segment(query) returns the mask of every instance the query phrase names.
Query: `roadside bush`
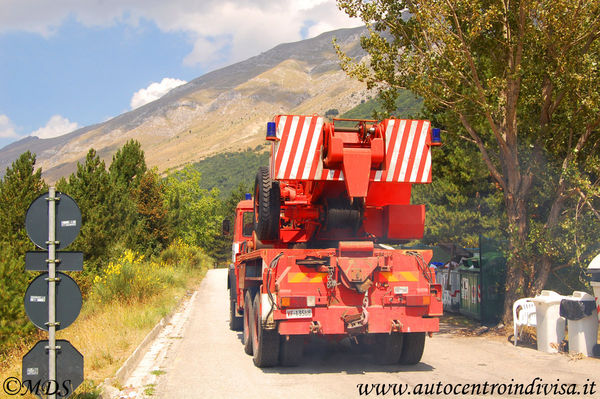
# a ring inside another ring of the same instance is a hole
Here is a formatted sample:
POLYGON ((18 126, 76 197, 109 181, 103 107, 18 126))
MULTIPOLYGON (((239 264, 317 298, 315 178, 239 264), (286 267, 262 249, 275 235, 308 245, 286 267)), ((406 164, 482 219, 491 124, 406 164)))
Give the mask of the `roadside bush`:
POLYGON ((93 299, 101 303, 107 303, 116 300, 126 302, 142 302, 159 292, 169 287, 176 286, 185 286, 187 275, 186 271, 191 268, 206 267, 210 264, 210 259, 197 248, 192 248, 178 241, 165 250, 161 256, 155 259, 148 259, 136 252, 127 250, 117 259, 110 262, 99 275, 94 278, 93 299))
POLYGON ((182 267, 188 267, 192 268, 207 267, 211 262, 211 258, 208 256, 198 247, 191 246, 185 243, 182 239, 178 238, 170 244, 170 246, 161 253, 160 258, 165 264, 173 266, 177 268, 182 267))

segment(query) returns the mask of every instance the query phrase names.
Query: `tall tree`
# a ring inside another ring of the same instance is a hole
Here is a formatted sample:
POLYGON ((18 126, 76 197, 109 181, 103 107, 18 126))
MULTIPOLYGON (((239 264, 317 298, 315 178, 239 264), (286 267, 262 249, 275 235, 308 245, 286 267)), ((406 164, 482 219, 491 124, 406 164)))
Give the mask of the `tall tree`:
POLYGON ((200 188, 201 173, 191 165, 168 177, 166 181, 168 201, 170 205, 170 209, 177 218, 173 223, 177 236, 181 237, 187 244, 199 246, 205 250, 208 255, 215 258, 222 257, 224 243, 226 243, 226 239, 222 237, 221 230, 223 215, 223 209, 218 190, 214 189, 210 191, 200 188))
POLYGON ((105 164, 99 157, 94 149, 90 149, 83 164, 77 163, 77 171, 70 176, 68 181, 62 180, 57 183, 57 189, 66 193, 74 198, 82 211, 82 224, 81 231, 73 245, 85 254, 87 264, 84 270, 88 275, 93 276, 101 266, 103 260, 107 259, 109 249, 119 240, 123 226, 123 217, 115 206, 115 200, 113 190, 105 164))
POLYGON ((0 291, 0 353, 8 347, 6 344, 34 329, 27 317, 24 310, 22 298, 31 276, 23 271, 24 254, 26 250, 34 249, 34 246, 28 238, 25 229, 25 217, 29 204, 38 196, 48 188, 41 177, 41 169, 35 170, 36 155, 26 151, 6 171, 4 177, 0 182, 0 222, 2 226, 0 230, 0 280, 2 284, 0 291))
POLYGON ((581 200, 587 204, 581 211, 598 214, 598 148, 600 141, 600 0, 534 0, 416 0, 404 1, 382 0, 338 0, 338 6, 351 16, 358 16, 367 24, 370 34, 361 39, 361 46, 370 54, 367 61, 355 64, 338 49, 345 71, 381 90, 384 98, 392 102, 398 89, 408 89, 423 98, 427 107, 444 115, 447 130, 464 134, 477 148, 504 201, 510 246, 504 318, 510 319, 510 305, 520 295, 531 295, 543 288, 557 264, 572 208, 581 200))
POLYGON ((423 242, 427 244, 446 242, 456 243, 468 247, 478 247, 480 235, 497 240, 504 240, 505 220, 501 193, 497 191, 482 160, 478 156, 477 149, 453 134, 444 138, 444 145, 434 150, 432 155, 435 168, 435 176, 431 184, 413 186, 412 202, 427 204, 426 228, 423 242))
POLYGON ((155 170, 151 170, 146 172, 142 177, 137 188, 133 189, 133 198, 136 203, 139 222, 139 228, 136 235, 132 237, 133 245, 142 250, 148 250, 154 252, 167 246, 172 235, 165 195, 165 187, 155 170))
POLYGON ((123 228, 121 236, 125 244, 131 247, 135 247, 139 241, 137 237, 141 234, 142 225, 138 213, 137 205, 134 192, 138 189, 140 182, 148 170, 145 160, 145 155, 139 142, 135 140, 130 140, 113 155, 112 161, 109 167, 109 176, 114 198, 114 206, 116 211, 122 219, 121 227, 123 228))
POLYGON ((123 185, 128 188, 137 187, 142 178, 147 170, 144 153, 139 142, 135 140, 130 140, 121 148, 117 151, 113 157, 112 162, 109 168, 109 172, 111 177, 115 182, 123 185))
POLYGON ((25 217, 29 204, 47 188, 47 187, 41 176, 41 169, 35 170, 36 155, 28 151, 20 156, 6 171, 4 177, 0 183, 0 220, 2 223, 2 229, 0 229, 0 241, 11 244, 11 246, 21 254, 27 249, 31 247, 30 241, 27 236, 25 229, 25 217))

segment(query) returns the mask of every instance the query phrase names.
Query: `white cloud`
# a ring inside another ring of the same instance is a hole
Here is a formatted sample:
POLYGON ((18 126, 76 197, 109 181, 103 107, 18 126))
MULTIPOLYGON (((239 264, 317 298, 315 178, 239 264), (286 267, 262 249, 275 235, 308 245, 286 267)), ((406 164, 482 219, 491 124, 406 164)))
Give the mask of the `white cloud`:
POLYGON ((35 32, 47 36, 52 34, 66 18, 72 17, 85 26, 97 26, 104 27, 120 23, 136 26, 141 19, 153 21, 163 32, 187 32, 194 41, 193 49, 184 60, 185 65, 199 65, 205 68, 215 68, 251 57, 280 43, 302 40, 301 32, 307 21, 311 21, 311 26, 308 30, 308 38, 330 30, 361 25, 360 20, 350 18, 337 8, 336 0, 173 0, 115 0, 93 1, 69 0, 38 0, 34 2, 19 0, 1 0, 0 5, 0 32, 11 30, 35 32))
POLYGON ((71 132, 79 128, 78 122, 71 122, 66 118, 60 115, 53 115, 50 119, 45 126, 35 131, 30 134, 32 136, 36 136, 42 139, 46 139, 60 136, 71 132))
POLYGON ((0 114, 0 138, 17 138, 20 136, 15 132, 15 127, 11 120, 5 115, 4 114, 0 114))
POLYGON ((186 81, 172 78, 163 78, 160 83, 153 82, 146 88, 141 89, 134 93, 130 102, 131 109, 134 109, 158 99, 174 88, 187 83, 186 81))

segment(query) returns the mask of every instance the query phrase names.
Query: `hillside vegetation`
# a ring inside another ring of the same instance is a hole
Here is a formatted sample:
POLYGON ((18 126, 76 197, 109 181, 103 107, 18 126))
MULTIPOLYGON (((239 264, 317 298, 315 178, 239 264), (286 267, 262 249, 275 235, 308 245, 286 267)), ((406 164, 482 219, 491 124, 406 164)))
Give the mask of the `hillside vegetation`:
POLYGON ((226 198, 241 187, 247 192, 252 192, 255 177, 259 166, 269 165, 269 146, 265 145, 260 145, 254 148, 239 152, 227 152, 208 157, 191 165, 201 174, 200 187, 207 190, 218 189, 220 193, 220 198, 226 198))
POLYGON ((365 101, 363 100, 360 104, 341 115, 340 118, 357 119, 380 119, 388 115, 392 115, 398 118, 402 118, 407 119, 416 118, 420 115, 423 108, 423 100, 417 97, 409 91, 401 90, 395 100, 393 111, 389 112, 386 107, 382 99, 378 95, 365 101))

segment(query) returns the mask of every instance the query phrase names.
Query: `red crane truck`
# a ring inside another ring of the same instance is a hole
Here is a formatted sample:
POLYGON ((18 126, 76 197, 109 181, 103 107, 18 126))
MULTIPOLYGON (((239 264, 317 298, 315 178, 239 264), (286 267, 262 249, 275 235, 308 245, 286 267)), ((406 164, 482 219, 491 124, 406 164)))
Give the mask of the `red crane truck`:
POLYGON ((327 124, 321 116, 281 115, 267 124, 267 138, 272 144, 269 167, 261 167, 256 177, 254 194, 237 205, 233 236, 233 262, 228 273, 228 287, 230 291, 230 329, 243 331, 244 351, 251 355, 256 366, 295 365, 300 361, 305 340, 312 335, 338 340, 348 337, 367 346, 378 363, 416 364, 421 360, 426 335, 440 330, 438 316, 442 315, 442 290, 428 265, 433 252, 396 249, 390 245, 423 237, 425 214, 424 205, 410 204, 412 184, 431 183, 431 147, 440 144, 438 129, 431 129, 429 121, 418 120, 386 119, 382 121, 336 119, 327 124))

